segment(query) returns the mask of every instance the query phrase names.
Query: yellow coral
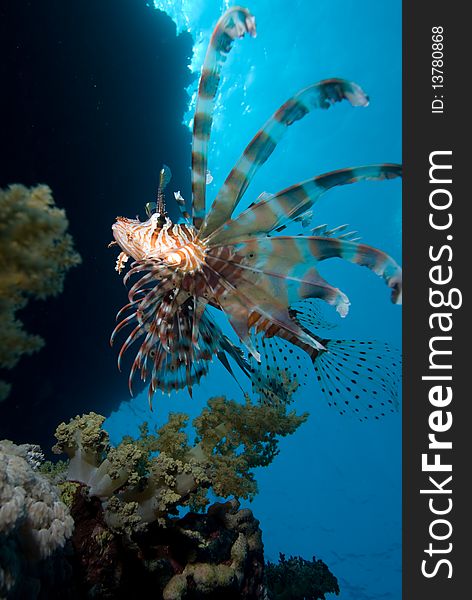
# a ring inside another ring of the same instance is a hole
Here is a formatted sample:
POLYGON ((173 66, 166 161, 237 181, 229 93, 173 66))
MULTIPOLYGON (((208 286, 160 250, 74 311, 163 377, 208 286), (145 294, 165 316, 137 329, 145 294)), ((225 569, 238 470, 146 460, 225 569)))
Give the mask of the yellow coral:
MULTIPOLYGON (((62 291, 65 274, 69 268, 80 263, 81 259, 73 247, 72 237, 67 233, 68 222, 64 210, 55 207, 50 188, 44 185, 39 185, 29 189, 22 185, 13 185, 5 190, 0 188, 0 367, 11 369, 16 365, 23 354, 30 354, 40 349, 45 342, 42 338, 25 331, 21 322, 16 317, 16 312, 25 307, 30 298, 44 299, 49 296, 58 294, 62 291)), ((0 381, 0 402, 8 395, 9 387, 4 381, 0 381)))
MULTIPOLYGON (((184 413, 170 414, 167 422, 152 434, 146 422, 141 427, 138 441, 127 436, 116 448, 110 446, 108 434, 102 428, 104 417, 93 412, 59 425, 55 433, 58 443, 52 448, 55 453, 66 452, 69 456, 68 479, 86 484, 90 495, 99 497, 106 505, 106 521, 111 528, 131 531, 156 520, 164 525, 167 517, 177 512, 178 507, 186 506, 193 510, 203 510, 208 503, 207 493, 211 488, 218 496, 229 497, 252 498, 258 490, 253 471, 257 467, 269 465, 278 452, 278 438, 293 433, 307 418, 306 414, 298 415, 293 411, 288 412, 284 402, 274 405, 246 402, 241 404, 223 397, 210 398, 200 415, 193 420, 196 436, 192 444, 185 429, 190 418, 184 413)), ((254 548, 260 543, 257 536, 245 540, 254 548)), ((250 515, 241 510, 238 518, 243 520, 250 515)))
POLYGON ((278 438, 292 434, 307 419, 308 414, 297 415, 294 411, 288 411, 285 403, 264 404, 252 403, 248 397, 243 405, 222 396, 208 399, 208 405, 193 422, 197 435, 197 447, 202 450, 211 466, 213 491, 218 495, 224 497, 231 495, 243 498, 253 498, 257 491, 257 484, 251 469, 269 465, 278 453, 278 438))

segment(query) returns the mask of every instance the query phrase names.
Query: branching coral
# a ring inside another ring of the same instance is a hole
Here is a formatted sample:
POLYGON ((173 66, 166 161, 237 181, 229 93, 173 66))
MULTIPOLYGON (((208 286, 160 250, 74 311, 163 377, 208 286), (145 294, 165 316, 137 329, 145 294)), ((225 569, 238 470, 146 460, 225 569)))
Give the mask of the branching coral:
POLYGON ((200 415, 193 420, 194 436, 188 433, 189 417, 185 414, 172 414, 161 428, 151 432, 147 423, 142 423, 138 440, 126 436, 116 448, 111 446, 108 435, 103 428, 104 417, 92 412, 59 425, 56 432, 57 443, 52 450, 68 454, 67 481, 60 483, 62 493, 76 522, 76 529, 71 543, 76 555, 80 557, 80 577, 86 589, 111 597, 118 590, 152 587, 166 600, 190 598, 264 598, 262 537, 258 522, 249 509, 240 509, 238 498, 250 498, 258 491, 252 469, 270 464, 278 452, 278 438, 294 432, 307 417, 288 410, 286 403, 251 402, 248 397, 243 404, 222 397, 210 398, 200 415), (181 520, 173 517, 181 506, 195 512, 207 508, 209 489, 223 497, 236 496, 230 502, 213 504, 203 516, 189 511, 181 520), (137 585, 136 577, 143 579, 137 585))
POLYGON ((91 496, 98 496, 107 506, 107 521, 110 526, 130 531, 136 528, 138 523, 148 523, 175 513, 178 506, 186 506, 194 510, 201 510, 208 504, 207 491, 211 488, 217 494, 224 497, 250 498, 257 492, 257 486, 252 471, 255 467, 269 465, 277 453, 278 437, 293 433, 308 416, 288 412, 284 403, 270 405, 252 404, 247 398, 245 404, 219 397, 210 399, 200 415, 193 422, 197 436, 192 446, 185 430, 189 417, 184 414, 171 414, 167 423, 154 433, 150 433, 147 424, 143 424, 139 440, 125 438, 117 448, 110 448, 108 434, 101 428, 104 418, 94 413, 74 418, 67 424, 62 423, 55 432, 58 442, 53 449, 56 453, 65 452, 70 458, 68 479, 85 483, 91 496))
POLYGON ((4 597, 15 589, 23 575, 23 571, 28 569, 31 562, 39 561, 48 557, 56 550, 63 546, 72 533, 73 521, 66 506, 60 500, 57 490, 37 469, 42 456, 37 447, 28 445, 18 446, 6 439, 0 442, 0 597, 4 597))
MULTIPOLYGON (((68 223, 64 210, 57 208, 54 204, 50 188, 42 184, 29 189, 22 185, 13 185, 0 192, 0 368, 12 369, 23 354, 30 354, 40 349, 45 342, 42 338, 25 331, 21 322, 16 315, 17 311, 25 307, 30 298, 42 299, 61 293, 65 275, 69 268, 81 262, 80 256, 74 250, 72 237, 67 233, 68 223)), ((9 385, 0 380, 0 401, 8 395, 9 385)))
POLYGON ((245 404, 240 404, 223 396, 209 399, 208 405, 194 421, 197 434, 198 447, 208 459, 211 466, 211 471, 215 474, 213 488, 218 495, 225 497, 232 495, 244 498, 253 497, 257 491, 257 485, 251 472, 254 468, 269 465, 278 453, 278 437, 292 434, 307 418, 308 414, 298 415, 293 411, 288 412, 285 404, 281 402, 269 404, 252 404, 247 396, 245 404))

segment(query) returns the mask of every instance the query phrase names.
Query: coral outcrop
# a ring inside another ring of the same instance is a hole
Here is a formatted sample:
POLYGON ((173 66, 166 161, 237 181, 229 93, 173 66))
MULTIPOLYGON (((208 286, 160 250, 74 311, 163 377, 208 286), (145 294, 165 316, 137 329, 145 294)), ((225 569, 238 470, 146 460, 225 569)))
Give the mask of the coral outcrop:
POLYGON ((76 525, 72 540, 75 562, 75 586, 80 597, 125 599, 146 594, 152 589, 154 597, 166 600, 219 599, 223 597, 228 600, 251 599, 256 600, 264 598, 263 574, 264 570, 262 537, 259 523, 249 509, 241 509, 237 500, 211 505, 205 514, 189 513, 182 518, 169 518, 164 526, 155 521, 143 530, 136 530, 130 535, 123 535, 108 526, 101 504, 97 498, 89 498, 81 489, 75 497, 71 509, 76 525))
POLYGON ((75 585, 80 597, 127 598, 150 589, 156 590, 156 596, 165 600, 216 599, 263 599, 265 592, 263 580, 264 567, 262 538, 258 522, 249 509, 241 509, 238 498, 252 498, 257 491, 253 468, 269 465, 278 452, 278 438, 294 432, 308 417, 288 410, 285 402, 238 403, 221 396, 210 399, 198 417, 193 420, 193 438, 188 431, 189 416, 181 413, 170 414, 167 422, 153 433, 144 422, 137 440, 126 436, 116 448, 111 446, 108 434, 103 428, 104 417, 93 412, 60 424, 56 431, 57 442, 53 452, 68 454, 67 471, 48 467, 49 476, 60 486, 62 498, 67 502, 76 525, 71 541, 73 551, 75 585), (235 496, 230 502, 209 505, 208 495, 210 491, 225 498, 235 496), (191 510, 182 518, 175 517, 181 509, 191 510))
POLYGON ((252 498, 257 491, 253 468, 268 465, 277 454, 279 437, 293 433, 307 417, 288 410, 287 403, 251 402, 248 398, 241 404, 223 397, 212 398, 192 423, 194 435, 190 435, 187 414, 170 414, 167 422, 153 433, 144 422, 137 440, 127 437, 116 447, 111 446, 108 434, 103 428, 104 417, 92 412, 57 426, 54 451, 68 455, 68 461, 55 463, 45 462, 38 446, 18 446, 8 441, 0 442, 0 598, 40 600, 59 597, 72 600, 140 597, 153 589, 154 597, 169 600, 275 600, 304 598, 323 600, 328 592, 338 593, 337 581, 322 562, 282 556, 279 565, 265 564, 261 529, 251 510, 241 507, 238 498, 252 498), (232 500, 210 504, 209 492, 232 500))
MULTIPOLYGON (((0 369, 11 369, 16 365, 23 354, 30 354, 40 349, 45 342, 42 338, 25 331, 21 322, 17 317, 17 312, 25 307, 31 298, 41 299, 59 294, 62 290, 65 274, 73 266, 78 265, 81 261, 80 257, 74 249, 72 237, 67 233, 68 223, 64 210, 56 208, 49 186, 41 185, 30 188, 20 185, 12 185, 6 190, 0 189, 0 369)), ((9 384, 0 380, 0 401, 6 398, 9 392, 9 384)))
POLYGON ((58 491, 52 483, 37 470, 43 457, 37 446, 25 445, 18 446, 6 439, 0 442, 0 597, 35 598, 41 575, 41 563, 63 548, 67 540, 72 534, 74 523, 65 504, 60 500, 58 491))
POLYGON ((210 399, 200 415, 192 421, 196 434, 192 444, 186 431, 188 416, 182 413, 170 415, 167 423, 152 434, 146 423, 142 425, 140 439, 125 438, 115 449, 110 446, 108 434, 101 428, 105 417, 92 413, 74 418, 68 424, 62 423, 56 430, 57 443, 53 449, 56 453, 66 453, 70 459, 66 479, 84 484, 90 497, 96 496, 103 502, 107 524, 115 530, 134 531, 140 526, 158 520, 163 524, 168 516, 176 513, 179 507, 201 510, 208 506, 208 490, 222 497, 252 498, 258 489, 252 470, 270 464, 278 451, 278 437, 290 434, 308 417, 288 410, 284 403, 265 405, 260 403, 252 404, 248 398, 244 405, 222 397, 210 399))

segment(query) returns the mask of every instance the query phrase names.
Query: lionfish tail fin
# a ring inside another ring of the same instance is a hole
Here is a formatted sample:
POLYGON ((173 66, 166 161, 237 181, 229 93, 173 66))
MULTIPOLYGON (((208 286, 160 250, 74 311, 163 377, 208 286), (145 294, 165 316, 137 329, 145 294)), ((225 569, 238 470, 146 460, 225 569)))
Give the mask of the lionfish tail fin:
POLYGON ((305 116, 313 109, 326 109, 336 103, 345 99, 353 106, 368 106, 368 97, 357 84, 341 79, 328 79, 311 85, 300 91, 284 103, 272 116, 256 134, 250 142, 226 179, 213 204, 206 218, 201 231, 202 237, 208 236, 229 219, 257 171, 267 160, 283 137, 288 127, 305 116))
POLYGON ((312 354, 312 361, 321 390, 329 404, 342 415, 351 414, 362 420, 377 419, 399 410, 399 384, 401 369, 401 357, 399 352, 386 343, 374 341, 336 340, 323 340, 326 351, 312 354))
POLYGON ((193 207, 193 223, 197 229, 201 227, 205 213, 206 183, 208 155, 208 146, 213 119, 214 103, 220 80, 222 67, 235 39, 244 37, 247 32, 254 38, 256 34, 255 19, 247 9, 237 6, 233 6, 227 10, 219 20, 213 32, 202 69, 198 92, 194 118, 192 146, 192 185, 193 207))

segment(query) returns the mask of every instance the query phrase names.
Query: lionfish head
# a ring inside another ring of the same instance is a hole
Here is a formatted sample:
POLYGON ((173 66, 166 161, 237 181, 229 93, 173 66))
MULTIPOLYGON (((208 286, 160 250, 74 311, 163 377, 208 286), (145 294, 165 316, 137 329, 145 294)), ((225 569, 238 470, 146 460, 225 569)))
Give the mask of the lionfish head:
POLYGON ((142 240, 142 231, 144 223, 140 222, 139 219, 131 219, 124 217, 118 216, 115 223, 112 226, 113 237, 120 248, 124 253, 130 256, 135 260, 140 260, 144 258, 144 254, 142 240))

